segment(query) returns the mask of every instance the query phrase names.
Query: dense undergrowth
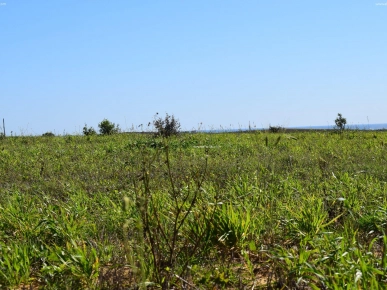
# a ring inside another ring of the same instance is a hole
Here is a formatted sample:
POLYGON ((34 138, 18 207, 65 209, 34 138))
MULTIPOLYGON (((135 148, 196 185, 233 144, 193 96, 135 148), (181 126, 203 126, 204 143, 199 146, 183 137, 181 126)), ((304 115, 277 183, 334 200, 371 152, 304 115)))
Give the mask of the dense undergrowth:
POLYGON ((0 288, 31 289, 139 289, 148 287, 170 289, 382 289, 387 287, 387 184, 387 132, 346 131, 342 134, 327 132, 264 133, 260 132, 216 134, 184 134, 166 139, 140 134, 123 134, 107 136, 13 137, 0 139, 0 288))

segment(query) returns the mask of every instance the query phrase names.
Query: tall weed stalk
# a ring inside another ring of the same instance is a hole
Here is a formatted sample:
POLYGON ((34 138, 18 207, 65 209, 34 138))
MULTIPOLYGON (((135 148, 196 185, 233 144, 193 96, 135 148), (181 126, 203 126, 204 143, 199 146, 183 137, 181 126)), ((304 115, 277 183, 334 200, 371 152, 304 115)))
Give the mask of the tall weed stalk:
MULTIPOLYGON (((206 239, 203 239, 205 232, 200 235, 193 236, 190 232, 191 228, 189 224, 193 221, 191 217, 195 214, 195 219, 203 219, 207 217, 209 211, 214 212, 210 205, 202 202, 203 186, 206 176, 208 157, 205 158, 201 170, 191 170, 191 175, 187 183, 177 182, 174 177, 171 159, 171 151, 166 142, 163 148, 158 149, 151 154, 143 149, 141 172, 136 180, 132 180, 135 194, 135 204, 140 223, 136 230, 141 230, 143 235, 140 239, 145 243, 142 252, 144 262, 152 265, 152 271, 148 271, 149 277, 164 289, 169 289, 174 283, 189 283, 185 278, 189 264, 206 239), (156 191, 151 186, 151 178, 157 168, 157 161, 163 160, 165 173, 170 185, 167 190, 156 191), (150 255, 146 256, 146 251, 150 251, 150 255)), ((179 162, 178 166, 185 166, 179 162)))

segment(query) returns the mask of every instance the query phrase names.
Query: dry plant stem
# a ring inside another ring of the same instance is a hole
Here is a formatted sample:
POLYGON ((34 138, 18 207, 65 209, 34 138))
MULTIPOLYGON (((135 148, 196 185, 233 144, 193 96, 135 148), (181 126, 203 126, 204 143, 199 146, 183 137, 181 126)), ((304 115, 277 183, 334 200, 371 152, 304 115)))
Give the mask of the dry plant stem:
MULTIPOLYGON (((157 281, 160 281, 160 272, 158 271, 159 267, 158 260, 159 262, 158 256, 157 245, 160 243, 157 241, 155 241, 155 236, 157 240, 157 234, 154 236, 151 230, 148 209, 149 202, 148 198, 152 199, 152 198, 149 186, 149 174, 150 166, 154 161, 157 157, 159 152, 157 151, 153 159, 147 165, 144 158, 142 164, 143 193, 144 203, 141 214, 143 218, 144 228, 144 233, 148 236, 153 259, 153 262, 157 281)), ((144 157, 144 153, 143 151, 143 159, 144 157)))
POLYGON ((173 275, 184 283, 191 287, 191 288, 199 290, 199 288, 197 288, 186 280, 180 277, 179 275, 175 274, 173 275))
MULTIPOLYGON (((171 193, 174 207, 173 231, 169 234, 164 230, 161 218, 161 213, 157 207, 149 186, 150 182, 150 174, 151 166, 158 156, 158 151, 155 156, 147 163, 144 156, 142 164, 143 203, 143 207, 140 206, 144 224, 144 232, 148 237, 153 259, 154 268, 157 282, 161 284, 162 288, 167 288, 172 277, 174 270, 177 256, 182 253, 185 247, 177 247, 180 232, 182 227, 186 222, 188 217, 198 200, 198 196, 202 190, 202 186, 205 179, 208 165, 208 158, 205 159, 204 169, 201 174, 196 174, 197 180, 195 181, 197 188, 193 190, 188 190, 180 200, 181 190, 177 189, 173 177, 168 145, 164 146, 165 158, 165 162, 167 169, 171 189, 171 193), (166 246, 169 252, 166 260, 162 257, 163 245, 166 246), (152 228, 152 222, 149 215, 149 209, 153 211, 152 219, 156 224, 156 228, 152 228), (183 212, 184 207, 189 200, 188 208, 183 212), (166 271, 166 267, 170 269, 166 271), (166 272, 165 275, 161 273, 166 272)), ((193 247, 181 269, 181 275, 186 272, 189 262, 201 244, 205 231, 195 241, 193 247)), ((216 208, 212 211, 211 220, 213 218, 216 208)))
MULTIPOLYGON (((185 222, 188 216, 195 205, 197 201, 197 197, 202 185, 204 181, 208 163, 208 158, 205 159, 205 164, 203 173, 200 179, 197 184, 198 188, 194 191, 194 195, 186 212, 181 218, 179 222, 179 219, 184 205, 189 198, 190 194, 188 191, 179 207, 178 196, 179 192, 176 191, 176 188, 172 177, 171 166, 169 155, 169 150, 167 145, 165 148, 166 158, 166 162, 168 170, 169 177, 173 193, 174 202, 177 210, 174 222, 173 236, 171 249, 169 260, 168 262, 170 266, 174 265, 175 260, 178 253, 174 250, 178 239, 179 230, 185 222)), ((190 258, 196 250, 197 246, 201 240, 198 240, 194 248, 195 250, 191 253, 190 258)), ((183 267, 182 273, 184 273, 187 262, 183 267)))

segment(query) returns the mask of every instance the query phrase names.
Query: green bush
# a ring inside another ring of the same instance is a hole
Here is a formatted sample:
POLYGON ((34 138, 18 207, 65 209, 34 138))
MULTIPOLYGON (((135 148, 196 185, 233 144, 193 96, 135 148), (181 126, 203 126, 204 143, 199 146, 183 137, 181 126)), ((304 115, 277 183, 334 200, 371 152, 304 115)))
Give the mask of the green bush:
POLYGON ((120 132, 120 130, 119 125, 117 125, 114 123, 113 123, 106 119, 105 119, 98 124, 100 134, 105 135, 110 135, 115 134, 120 132))
POLYGON ((47 132, 41 135, 44 137, 54 137, 55 135, 55 134, 51 132, 47 132))
POLYGON ((343 132, 345 129, 345 127, 347 123, 346 117, 345 119, 342 115, 343 114, 338 113, 338 115, 336 119, 335 120, 336 128, 341 132, 343 132))
POLYGON ((94 128, 92 127, 87 127, 87 124, 85 124, 85 126, 83 128, 83 134, 86 136, 96 135, 97 134, 94 128))
POLYGON ((158 113, 156 113, 155 120, 154 118, 153 124, 158 133, 155 133, 159 136, 165 137, 169 137, 173 135, 177 135, 180 131, 180 127, 181 127, 179 120, 174 117, 173 115, 171 116, 167 114, 165 118, 157 117, 158 113))
POLYGON ((280 126, 269 126, 269 132, 271 133, 275 133, 284 132, 285 130, 285 128, 280 126))

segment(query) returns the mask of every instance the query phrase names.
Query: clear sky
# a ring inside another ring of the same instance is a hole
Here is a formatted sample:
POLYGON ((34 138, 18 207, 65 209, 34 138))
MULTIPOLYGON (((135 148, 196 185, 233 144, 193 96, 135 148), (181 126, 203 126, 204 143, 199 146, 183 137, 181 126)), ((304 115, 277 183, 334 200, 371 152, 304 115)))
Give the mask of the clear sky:
POLYGON ((0 0, 0 118, 5 118, 7 134, 40 134, 49 131, 59 134, 81 133, 85 123, 95 128, 105 117, 125 130, 152 121, 155 113, 176 115, 185 130, 198 129, 200 122, 205 129, 233 128, 266 127, 270 125, 296 126, 333 125, 338 112, 347 118, 348 124, 387 123, 387 4, 386 0, 271 1, 265 0, 162 0, 104 0, 0 0))

